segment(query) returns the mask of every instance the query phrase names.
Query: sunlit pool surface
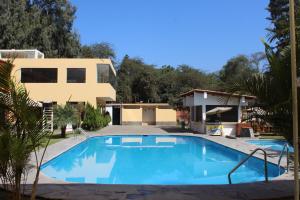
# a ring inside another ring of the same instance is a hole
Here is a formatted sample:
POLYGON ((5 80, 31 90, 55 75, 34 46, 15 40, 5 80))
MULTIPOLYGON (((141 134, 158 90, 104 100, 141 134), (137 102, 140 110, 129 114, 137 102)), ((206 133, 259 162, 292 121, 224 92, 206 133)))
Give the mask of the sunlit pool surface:
MULTIPOLYGON (((69 182, 80 183, 115 184, 151 184, 160 185, 164 184, 168 185, 189 184, 228 184, 227 173, 235 166, 247 155, 245 154, 199 137, 185 136, 137 136, 103 136, 90 138, 58 156, 46 163, 42 167, 42 172, 46 175, 53 178, 69 182)), ((232 182, 236 183, 260 181, 264 180, 264 167, 262 159, 252 158, 232 174, 232 182)), ((269 178, 277 177, 284 169, 279 169, 275 164, 268 163, 269 178)))
MULTIPOLYGON (((249 140, 247 141, 248 143, 263 147, 263 148, 267 148, 275 151, 282 151, 283 147, 284 147, 284 145, 288 143, 286 140, 274 140, 266 139, 263 139, 259 140, 249 140)), ((294 150, 292 146, 290 144, 289 146, 289 152, 294 152, 294 150)))

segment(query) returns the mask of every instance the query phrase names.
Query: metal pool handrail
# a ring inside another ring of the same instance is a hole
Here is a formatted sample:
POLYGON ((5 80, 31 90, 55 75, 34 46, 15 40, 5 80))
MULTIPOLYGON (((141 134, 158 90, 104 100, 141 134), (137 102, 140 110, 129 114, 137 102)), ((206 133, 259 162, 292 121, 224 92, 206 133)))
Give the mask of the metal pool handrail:
POLYGON ((264 170, 265 178, 265 182, 268 182, 268 177, 267 160, 267 154, 265 150, 260 148, 257 148, 243 160, 238 163, 239 164, 235 166, 228 174, 228 178, 229 184, 232 184, 231 178, 231 174, 234 172, 249 159, 258 151, 262 151, 264 154, 264 170))
POLYGON ((289 145, 287 142, 283 147, 283 148, 280 154, 278 162, 279 174, 280 176, 280 164, 283 154, 285 151, 286 148, 287 165, 287 173, 289 170, 289 145))

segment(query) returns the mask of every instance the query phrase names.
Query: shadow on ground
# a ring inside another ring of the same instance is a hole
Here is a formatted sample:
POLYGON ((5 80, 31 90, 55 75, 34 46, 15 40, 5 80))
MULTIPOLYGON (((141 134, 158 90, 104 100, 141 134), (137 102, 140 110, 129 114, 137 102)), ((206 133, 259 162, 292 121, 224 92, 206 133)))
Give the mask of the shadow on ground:
POLYGON ((177 126, 156 126, 159 128, 167 132, 168 133, 198 133, 194 131, 193 131, 190 129, 184 129, 177 126))

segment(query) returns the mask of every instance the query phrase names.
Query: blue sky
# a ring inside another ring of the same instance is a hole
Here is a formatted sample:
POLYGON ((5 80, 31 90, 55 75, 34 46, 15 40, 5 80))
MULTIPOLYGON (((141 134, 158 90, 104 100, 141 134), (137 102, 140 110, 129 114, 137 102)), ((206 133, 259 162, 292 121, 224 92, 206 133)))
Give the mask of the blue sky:
POLYGON ((226 62, 230 58, 239 54, 244 54, 248 55, 252 53, 264 50, 261 39, 266 38, 266 29, 271 23, 265 19, 268 15, 266 8, 268 4, 269 0, 219 0, 215 1, 209 0, 70 0, 77 8, 76 18, 74 26, 76 31, 80 34, 82 44, 90 44, 98 42, 108 42, 112 44, 117 53, 117 59, 120 60, 127 54, 131 57, 139 57, 149 64, 154 64, 160 66, 166 64, 177 66, 181 64, 187 64, 207 72, 219 70, 226 62))

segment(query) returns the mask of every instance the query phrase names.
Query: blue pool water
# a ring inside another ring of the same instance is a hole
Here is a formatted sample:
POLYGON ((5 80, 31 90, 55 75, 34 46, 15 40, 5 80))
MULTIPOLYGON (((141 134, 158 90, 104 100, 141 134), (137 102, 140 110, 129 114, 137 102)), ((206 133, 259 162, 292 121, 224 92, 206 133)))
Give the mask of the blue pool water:
MULTIPOLYGON (((42 172, 46 175, 53 178, 69 182, 82 183, 117 184, 167 184, 171 185, 182 184, 228 184, 227 174, 241 160, 246 157, 246 154, 204 139, 198 137, 186 136, 137 136, 103 136, 90 138, 46 163, 42 167, 42 172)), ((262 159, 252 158, 232 174, 232 182, 237 183, 259 181, 264 180, 264 167, 262 159)), ((277 166, 269 163, 268 167, 270 179, 277 176, 283 172, 283 168, 279 170, 277 166)))
MULTIPOLYGON (((262 147, 271 149, 275 151, 282 151, 283 148, 286 143, 289 143, 285 140, 274 140, 267 139, 263 140, 248 140, 247 142, 251 144, 257 145, 258 146, 262 146, 262 147)), ((293 146, 289 145, 289 150, 290 152, 294 152, 293 146)))

